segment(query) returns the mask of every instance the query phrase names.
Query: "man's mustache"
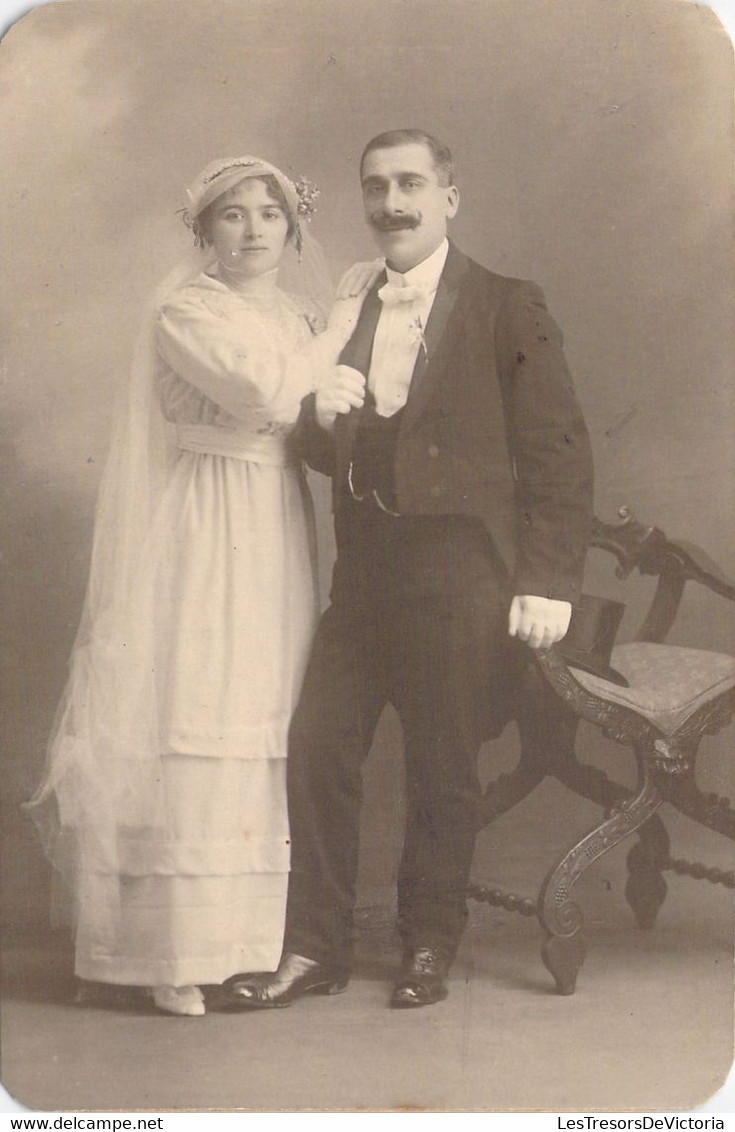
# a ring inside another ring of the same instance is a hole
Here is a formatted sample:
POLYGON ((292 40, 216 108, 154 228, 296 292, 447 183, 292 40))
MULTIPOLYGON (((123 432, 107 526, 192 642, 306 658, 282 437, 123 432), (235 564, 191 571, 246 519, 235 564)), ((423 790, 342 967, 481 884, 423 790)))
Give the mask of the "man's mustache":
POLYGON ((416 229, 422 223, 422 214, 418 213, 414 215, 410 214, 387 214, 383 212, 374 213, 370 218, 370 224, 379 231, 385 232, 416 229))

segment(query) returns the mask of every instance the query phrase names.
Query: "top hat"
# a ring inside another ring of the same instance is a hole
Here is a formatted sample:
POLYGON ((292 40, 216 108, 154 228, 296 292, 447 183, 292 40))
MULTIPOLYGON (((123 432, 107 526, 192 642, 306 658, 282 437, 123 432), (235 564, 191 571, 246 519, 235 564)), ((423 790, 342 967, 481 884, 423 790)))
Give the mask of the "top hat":
POLYGON ((620 686, 629 687, 629 681, 609 664, 615 639, 625 608, 620 602, 583 593, 574 608, 567 634, 557 646, 557 650, 569 666, 599 677, 620 686))

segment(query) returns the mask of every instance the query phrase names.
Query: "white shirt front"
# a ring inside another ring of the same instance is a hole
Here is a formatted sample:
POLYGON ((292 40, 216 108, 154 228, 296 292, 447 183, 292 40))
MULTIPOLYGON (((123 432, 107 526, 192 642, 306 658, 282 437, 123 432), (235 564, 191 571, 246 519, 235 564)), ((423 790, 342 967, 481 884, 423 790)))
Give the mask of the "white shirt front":
POLYGON ((436 251, 415 267, 403 274, 386 267, 388 283, 394 287, 418 287, 423 292, 419 298, 382 306, 375 334, 367 386, 375 397, 377 414, 388 418, 403 408, 407 400, 412 376, 419 350, 425 349, 424 331, 431 311, 448 252, 448 242, 446 238, 436 251))

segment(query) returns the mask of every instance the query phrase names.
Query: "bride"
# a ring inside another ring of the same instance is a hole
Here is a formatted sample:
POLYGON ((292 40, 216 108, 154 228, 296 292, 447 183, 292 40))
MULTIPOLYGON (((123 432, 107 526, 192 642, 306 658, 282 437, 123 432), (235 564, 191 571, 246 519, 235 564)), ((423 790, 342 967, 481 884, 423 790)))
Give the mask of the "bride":
POLYGON ((281 290, 276 277, 285 254, 297 255, 307 291, 317 292, 314 243, 302 227, 317 194, 307 181, 295 185, 276 167, 250 156, 209 164, 190 187, 185 217, 199 248, 160 288, 139 343, 100 492, 88 590, 65 693, 50 742, 45 775, 29 807, 41 829, 47 853, 71 885, 74 901, 76 975, 83 980, 150 987, 157 1007, 172 1014, 203 1015, 202 984, 219 984, 236 971, 274 968, 280 955, 289 861, 285 784, 286 739, 318 613, 312 505, 298 451, 298 420, 302 399, 317 390, 343 408, 362 404, 363 388, 355 371, 337 367, 338 355, 352 332, 372 271, 358 266, 345 275, 326 323, 314 298, 281 290))

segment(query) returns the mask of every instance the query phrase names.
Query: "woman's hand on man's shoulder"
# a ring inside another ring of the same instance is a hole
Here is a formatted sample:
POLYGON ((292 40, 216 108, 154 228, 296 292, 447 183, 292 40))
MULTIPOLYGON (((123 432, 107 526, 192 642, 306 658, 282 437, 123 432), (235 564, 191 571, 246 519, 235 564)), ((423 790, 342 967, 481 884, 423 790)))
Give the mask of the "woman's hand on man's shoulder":
POLYGON ((371 261, 361 261, 354 264, 343 274, 337 286, 335 297, 338 300, 359 296, 368 290, 385 268, 385 261, 382 257, 371 261))

